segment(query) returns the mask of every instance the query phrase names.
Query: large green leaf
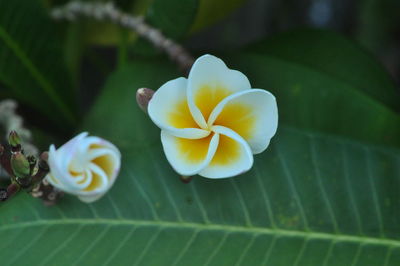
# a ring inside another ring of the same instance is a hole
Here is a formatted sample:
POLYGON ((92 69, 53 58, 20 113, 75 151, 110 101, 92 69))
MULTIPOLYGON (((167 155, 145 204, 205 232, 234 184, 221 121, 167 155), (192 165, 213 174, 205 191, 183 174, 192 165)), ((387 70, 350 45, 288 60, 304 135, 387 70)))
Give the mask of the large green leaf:
POLYGON ((192 27, 192 31, 198 31, 206 27, 211 25, 225 17, 238 8, 246 2, 246 0, 202 0, 199 2, 199 6, 195 21, 192 27))
POLYGON ((197 31, 214 23, 227 15, 240 6, 245 0, 176 0, 153 0, 153 1, 148 10, 147 19, 151 24, 162 31, 167 36, 174 39, 182 37, 190 31, 188 30, 197 31))
POLYGON ((335 35, 321 31, 305 34, 305 39, 310 35, 314 36, 314 42, 307 43, 295 33, 273 38, 242 52, 234 55, 230 65, 248 75, 253 86, 270 90, 277 98, 280 109, 280 120, 292 126, 340 135, 374 143, 400 146, 400 117, 391 107, 399 100, 394 87, 387 75, 368 55, 357 51, 351 44, 335 35), (291 38, 293 34, 300 38, 291 38), (332 43, 325 41, 332 39, 332 43), (339 56, 341 52, 344 56, 339 56))
MULTIPOLYGON (((151 25, 162 32, 167 37, 176 40, 182 39, 189 33, 197 31, 211 25, 227 15, 240 6, 245 0, 184 0, 155 0, 151 1, 147 0, 141 0, 149 4, 146 16, 146 21, 151 25)), ((144 45, 142 40, 134 46, 134 53, 154 54, 154 49, 148 47, 148 45, 144 45)))
POLYGON ((0 0, 0 82, 8 89, 8 93, 35 108, 42 113, 44 117, 48 117, 61 126, 74 124, 76 118, 72 107, 74 91, 71 87, 62 52, 60 39, 55 25, 48 16, 45 9, 37 1, 25 0, 14 1, 0 0))
POLYGON ((248 173, 232 179, 212 180, 197 177, 189 184, 182 184, 165 159, 159 140, 159 131, 135 105, 135 89, 144 86, 156 88, 169 79, 177 77, 171 65, 153 62, 130 64, 111 76, 89 117, 86 126, 92 133, 109 139, 120 147, 123 155, 123 169, 114 187, 108 195, 94 204, 82 204, 72 197, 65 197, 59 205, 51 208, 44 207, 37 201, 22 195, 0 206, 0 254, 2 265, 157 265, 339 265, 397 265, 400 258, 400 174, 400 154, 398 150, 359 143, 331 136, 293 129, 281 125, 268 150, 256 156, 254 168, 248 173))
POLYGON ((194 20, 198 6, 200 0, 188 0, 184 1, 178 0, 154 0, 152 4, 149 8, 147 15, 147 19, 150 24, 155 27, 159 29, 167 36, 171 38, 176 39, 181 37, 188 32, 194 20))
POLYGON ((325 30, 308 29, 284 32, 276 35, 248 48, 253 53, 267 55, 273 57, 306 67, 330 76, 349 85, 350 89, 359 90, 396 110, 400 110, 400 104, 399 100, 400 94, 393 81, 386 70, 378 63, 376 59, 353 42, 334 32, 325 30))

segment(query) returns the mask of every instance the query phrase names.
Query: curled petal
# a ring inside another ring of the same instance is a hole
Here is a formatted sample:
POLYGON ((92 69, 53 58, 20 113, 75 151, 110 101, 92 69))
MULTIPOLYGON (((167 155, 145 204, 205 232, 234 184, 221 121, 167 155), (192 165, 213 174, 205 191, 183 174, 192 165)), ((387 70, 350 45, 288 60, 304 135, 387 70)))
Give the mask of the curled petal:
POLYGON ((275 97, 270 93, 264 90, 258 89, 253 89, 251 90, 242 91, 229 96, 219 103, 210 116, 208 123, 210 125, 220 125, 231 129, 237 133, 248 142, 254 155, 262 152, 268 147, 270 140, 274 135, 276 133, 278 121, 278 112, 275 97))
POLYGON ((219 134, 211 134, 207 137, 200 139, 186 139, 173 136, 166 131, 161 131, 161 139, 167 159, 174 169, 177 172, 182 175, 192 175, 196 174, 209 164, 215 153, 219 142, 219 134))
POLYGON ((213 126, 212 129, 215 133, 220 135, 219 143, 216 151, 208 166, 198 173, 204 177, 216 179, 217 178, 223 178, 235 176, 243 173, 249 170, 253 164, 253 156, 250 148, 244 139, 236 133, 228 128, 221 126, 213 126))
POLYGON ((115 146, 109 142, 100 138, 92 136, 88 137, 86 133, 82 133, 65 144, 56 150, 52 144, 49 151, 49 161, 50 172, 46 178, 52 185, 65 192, 76 195, 84 202, 91 202, 99 198, 111 188, 119 172, 121 157, 119 150, 115 146))
POLYGON ((156 91, 148 106, 148 113, 153 122, 160 128, 177 137, 190 138, 194 139, 208 136, 209 132, 200 128, 190 112, 188 107, 186 94, 187 82, 186 78, 177 78, 166 83, 156 91))
POLYGON ((229 69, 221 59, 211 55, 204 55, 196 60, 189 74, 188 83, 188 90, 187 94, 189 107, 191 112, 200 126, 203 128, 207 128, 207 120, 212 111, 218 103, 226 97, 238 91, 247 90, 251 88, 250 82, 244 74, 238 71, 229 69))

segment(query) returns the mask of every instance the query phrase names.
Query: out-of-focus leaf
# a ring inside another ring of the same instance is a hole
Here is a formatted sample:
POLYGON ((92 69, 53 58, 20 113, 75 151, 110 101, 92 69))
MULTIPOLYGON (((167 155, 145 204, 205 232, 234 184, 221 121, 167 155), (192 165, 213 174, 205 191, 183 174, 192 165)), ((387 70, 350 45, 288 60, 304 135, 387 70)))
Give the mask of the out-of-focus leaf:
POLYGON ((177 76, 170 64, 135 61, 111 76, 89 117, 85 128, 95 134, 110 140, 120 147, 123 155, 122 172, 110 193, 95 204, 85 204, 67 195, 56 207, 45 207, 39 202, 22 195, 0 206, 0 256, 4 265, 125 265, 298 265, 303 266, 338 265, 397 265, 400 258, 400 212, 398 207, 400 203, 400 154, 398 150, 363 144, 335 137, 281 126, 267 151, 256 156, 254 168, 246 174, 232 179, 212 180, 197 177, 189 184, 182 184, 167 162, 160 143, 160 131, 135 104, 135 90, 143 86, 157 88, 164 82, 177 76))
POLYGON ((305 32, 303 36, 298 33, 285 34, 264 42, 241 53, 233 54, 231 60, 233 68, 240 69, 249 76, 253 86, 270 90, 277 98, 280 116, 280 121, 296 127, 315 130, 331 134, 335 134, 373 143, 400 146, 400 116, 392 110, 399 104, 399 98, 396 94, 395 89, 387 74, 375 60, 362 51, 358 51, 350 42, 330 33, 317 31, 305 32), (308 37, 310 40, 303 40, 300 36, 308 37))
POLYGON ((151 25, 163 32, 163 34, 173 39, 178 39, 185 35, 189 30, 192 25, 198 9, 199 0, 154 0, 152 4, 149 8, 146 19, 151 25))
POLYGON ((364 0, 359 2, 358 15, 359 21, 356 34, 358 41, 365 47, 378 54, 384 54, 395 36, 397 35, 396 30, 400 22, 400 18, 398 14, 400 9, 400 2, 396 0, 384 0, 378 1, 368 0, 364 0))
POLYGON ((76 123, 76 116, 73 109, 74 103, 74 91, 71 86, 69 76, 66 70, 59 33, 43 7, 39 5, 39 1, 22 0, 14 1, 0 0, 0 82, 8 89, 8 93, 23 102, 33 107, 64 129, 76 123))
POLYGON ((198 31, 204 28, 213 24, 227 15, 242 5, 242 4, 248 0, 200 0, 199 5, 198 11, 196 16, 195 21, 192 27, 192 31, 198 31))
POLYGON ((359 90, 395 110, 400 110, 400 94, 388 73, 378 61, 369 53, 353 42, 334 32, 324 30, 307 29, 286 32, 276 35, 248 48, 249 53, 271 56, 298 66, 320 72, 346 84, 350 85, 351 89, 359 90))

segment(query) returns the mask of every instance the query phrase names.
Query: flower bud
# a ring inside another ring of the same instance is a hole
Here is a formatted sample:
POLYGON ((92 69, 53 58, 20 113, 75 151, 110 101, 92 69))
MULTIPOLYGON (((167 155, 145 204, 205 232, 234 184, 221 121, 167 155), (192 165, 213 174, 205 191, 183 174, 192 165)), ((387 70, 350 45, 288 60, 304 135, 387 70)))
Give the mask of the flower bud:
POLYGON ((29 161, 27 159, 22 153, 18 152, 11 155, 11 166, 15 176, 19 178, 26 178, 30 176, 31 168, 29 161))
POLYGON ((90 136, 85 132, 72 139, 56 150, 51 144, 48 155, 48 163, 50 171, 46 178, 49 183, 60 190, 70 194, 76 195, 81 201, 89 203, 98 199, 106 193, 112 186, 119 172, 121 156, 119 150, 111 143, 98 137, 90 136))
POLYGON ((20 150, 21 144, 21 140, 19 136, 16 131, 11 131, 9 135, 9 144, 13 149, 17 149, 20 150))
POLYGON ((154 94, 154 91, 150 89, 146 88, 141 88, 137 90, 136 96, 136 100, 139 107, 146 113, 147 113, 147 111, 148 105, 151 99, 154 94))

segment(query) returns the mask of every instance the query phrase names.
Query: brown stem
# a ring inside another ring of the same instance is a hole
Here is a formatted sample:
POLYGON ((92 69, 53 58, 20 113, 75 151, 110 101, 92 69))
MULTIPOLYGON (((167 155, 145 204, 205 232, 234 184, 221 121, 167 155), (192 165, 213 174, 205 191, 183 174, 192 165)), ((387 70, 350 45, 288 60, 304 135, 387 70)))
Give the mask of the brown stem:
POLYGON ((13 196, 20 190, 20 186, 19 185, 15 183, 11 183, 6 189, 4 188, 0 188, 0 201, 5 201, 9 199, 13 196))
POLYGON ((180 176, 180 180, 185 184, 186 184, 190 183, 193 178, 193 176, 180 176))
POLYGON ((144 38, 163 51, 175 62, 179 65, 181 69, 187 72, 193 64, 194 60, 192 56, 184 48, 184 47, 163 35, 160 31, 144 22, 142 17, 133 16, 129 14, 125 13, 114 7, 113 3, 94 3, 88 2, 72 1, 62 7, 53 9, 51 12, 51 16, 56 20, 65 19, 71 21, 75 20, 79 16, 85 16, 94 18, 98 20, 108 20, 113 23, 118 24, 133 31, 144 38))
POLYGON ((38 171, 35 176, 33 176, 32 180, 32 184, 35 185, 39 184, 46 176, 49 172, 49 167, 47 162, 48 158, 48 154, 47 152, 43 152, 40 157, 38 165, 38 171))
POLYGON ((7 188, 8 198, 12 197, 14 195, 20 190, 20 186, 19 185, 15 183, 11 183, 7 188))

